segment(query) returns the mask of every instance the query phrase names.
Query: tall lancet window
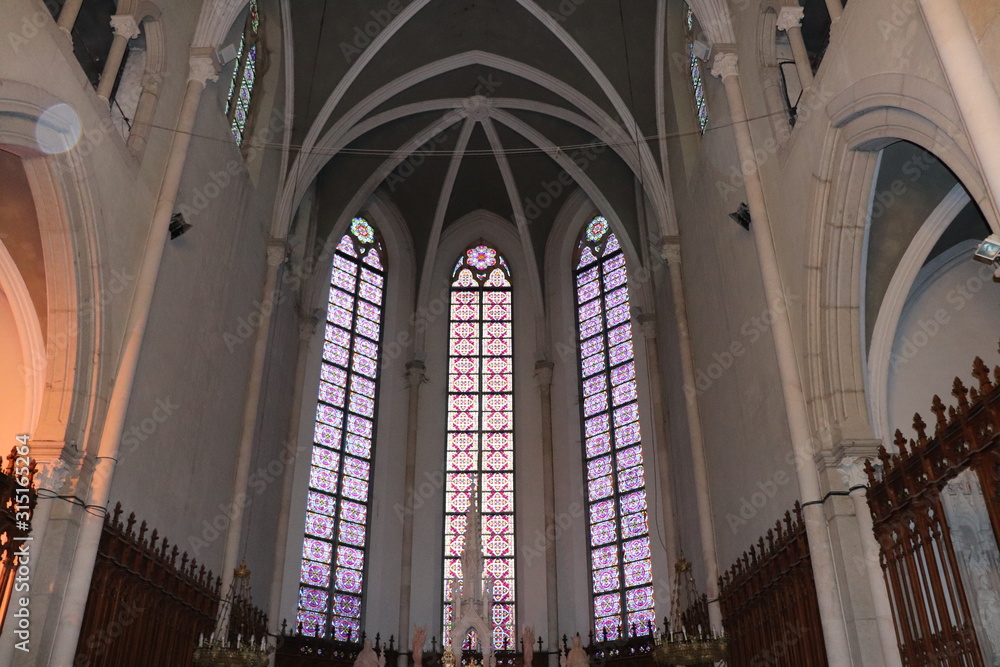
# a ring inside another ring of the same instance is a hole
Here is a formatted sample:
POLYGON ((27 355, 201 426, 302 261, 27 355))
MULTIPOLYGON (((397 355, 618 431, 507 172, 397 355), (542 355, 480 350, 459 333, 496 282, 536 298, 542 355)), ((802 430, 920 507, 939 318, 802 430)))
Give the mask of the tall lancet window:
POLYGON ((257 66, 260 53, 260 17, 257 0, 250 0, 250 7, 244 30, 237 52, 237 56, 228 96, 228 112, 232 133, 238 146, 243 144, 250 112, 252 96, 257 75, 257 66))
POLYGON ((494 648, 516 647, 515 593, 513 405, 512 306, 511 274, 506 261, 495 249, 481 242, 465 251, 453 270, 451 289, 446 495, 444 542, 444 637, 450 636, 452 619, 452 586, 463 578, 461 561, 469 503, 477 502, 481 515, 483 582, 494 591, 491 624, 494 648))
POLYGON ((605 217, 596 217, 587 225, 577 246, 575 275, 581 379, 581 401, 588 501, 589 538, 595 632, 600 639, 647 633, 647 623, 655 623, 650 547, 636 377, 625 256, 605 217))
POLYGON ((305 635, 347 639, 359 637, 366 553, 371 471, 374 437, 385 274, 385 251, 376 230, 363 218, 353 219, 349 232, 341 238, 334 255, 308 490, 297 619, 305 635))
POLYGON ((701 69, 701 62, 696 54, 695 25, 695 18, 693 10, 687 5, 685 17, 686 37, 690 76, 693 89, 693 98, 696 110, 699 127, 702 135, 705 131, 708 120, 708 110, 701 69))

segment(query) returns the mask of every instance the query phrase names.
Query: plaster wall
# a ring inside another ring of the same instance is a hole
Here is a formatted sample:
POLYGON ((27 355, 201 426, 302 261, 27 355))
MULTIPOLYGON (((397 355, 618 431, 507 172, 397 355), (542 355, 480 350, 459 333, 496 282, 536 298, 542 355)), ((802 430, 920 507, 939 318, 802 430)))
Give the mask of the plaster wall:
POLYGON ((1000 323, 997 306, 1000 301, 1000 288, 992 281, 993 267, 971 259, 976 243, 966 242, 944 253, 923 268, 914 283, 900 319, 891 356, 888 394, 890 428, 901 430, 907 438, 915 437, 912 427, 914 413, 920 413, 931 434, 936 416, 930 411, 932 396, 939 395, 946 406, 957 403, 950 390, 957 374, 967 387, 977 383, 971 376, 973 358, 980 356, 990 366, 995 364, 996 332, 1000 323))
MULTIPOLYGON (((209 82, 202 98, 176 204, 194 228, 166 246, 131 397, 111 497, 202 563, 220 574, 242 413, 257 317, 271 308, 261 303, 266 243, 281 152, 240 150, 233 143, 223 107, 229 81, 209 82)), ((94 295, 81 305, 81 327, 97 326, 98 350, 81 350, 82 363, 94 364, 97 377, 93 392, 81 386, 80 397, 96 406, 84 441, 72 443, 89 456, 96 451, 147 236, 188 75, 189 50, 203 3, 161 3, 164 62, 157 102, 144 150, 131 152, 74 57, 69 43, 40 0, 14 0, 5 4, 0 23, 0 94, 19 95, 24 83, 38 88, 37 112, 56 109, 55 123, 77 128, 78 140, 58 157, 57 168, 71 163, 84 199, 65 203, 93 219, 93 238, 86 239, 94 255, 97 283, 94 295)), ((283 365, 280 353, 272 359, 258 433, 262 443, 253 460, 275 456, 286 428, 288 387, 295 364, 283 365)), ((42 562, 37 577, 56 582, 50 590, 57 595, 73 549, 80 510, 61 504, 54 506, 46 546, 52 562, 42 562)), ((267 117, 283 97, 280 81, 280 22, 276 3, 262 3, 272 19, 269 26, 270 68, 256 82, 267 93, 254 110, 266 119, 250 130, 270 142, 278 130, 267 117)), ((251 538, 247 561, 261 573, 254 581, 258 604, 265 607, 273 548, 261 535, 273 532, 277 513, 259 511, 247 517, 251 538)), ((46 644, 50 629, 47 592, 38 595, 39 640, 46 644)), ((285 293, 284 323, 271 332, 277 340, 288 339, 290 293, 285 293)), ((276 504, 281 484, 270 484, 261 504, 276 504)), ((85 462, 75 494, 85 496, 88 466, 85 462)))
MULTIPOLYGON (((803 384, 809 386, 806 350, 811 335, 806 328, 807 305, 820 296, 809 291, 809 258, 817 207, 817 196, 829 183, 829 164, 836 135, 825 110, 831 100, 863 78, 889 73, 902 74, 902 89, 884 90, 906 104, 907 81, 932 83, 948 89, 916 3, 909 13, 890 3, 849 3, 810 90, 803 97, 796 126, 783 133, 770 114, 765 92, 767 75, 758 52, 765 3, 737 3, 733 11, 742 92, 758 159, 742 169, 760 174, 786 298, 783 304, 766 303, 753 238, 726 217, 747 199, 721 81, 708 75, 709 64, 703 65, 710 115, 707 131, 698 137, 689 99, 677 94, 687 83, 684 69, 668 67, 678 136, 668 141, 682 246, 685 285, 701 413, 704 427, 720 567, 725 569, 799 498, 770 327, 768 311, 787 306, 803 384)), ((829 422, 812 424, 817 447, 827 447, 838 425, 833 417, 829 422)), ((678 506, 680 528, 685 544, 696 537, 692 511, 678 506)), ((682 387, 667 392, 669 413, 682 412, 682 387)), ((679 27, 668 33, 668 51, 684 45, 679 27)), ((687 463, 678 461, 679 472, 687 463)))

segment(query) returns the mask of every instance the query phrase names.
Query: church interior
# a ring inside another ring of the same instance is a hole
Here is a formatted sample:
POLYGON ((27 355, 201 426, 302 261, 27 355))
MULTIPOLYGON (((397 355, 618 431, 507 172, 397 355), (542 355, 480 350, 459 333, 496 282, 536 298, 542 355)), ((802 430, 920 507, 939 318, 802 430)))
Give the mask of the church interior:
POLYGON ((0 14, 0 451, 0 665, 78 667, 398 665, 848 667, 1000 666, 1000 269, 1000 0, 4 0, 0 14))

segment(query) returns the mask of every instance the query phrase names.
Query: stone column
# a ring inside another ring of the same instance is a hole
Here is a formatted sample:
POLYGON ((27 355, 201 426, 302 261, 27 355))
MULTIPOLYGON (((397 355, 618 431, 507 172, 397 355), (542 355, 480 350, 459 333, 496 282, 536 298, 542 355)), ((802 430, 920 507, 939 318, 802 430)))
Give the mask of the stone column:
MULTIPOLYGON (((851 667, 851 658, 832 548, 824 508, 819 476, 814 457, 813 444, 804 393, 801 383, 791 327, 759 171, 759 169, 744 170, 745 186, 767 304, 773 318, 772 332, 799 486, 828 660, 831 667, 851 667)), ((722 51, 716 55, 712 73, 723 81, 730 110, 740 163, 756 165, 754 149, 738 75, 738 60, 735 53, 722 51)))
POLYGON ((70 36, 83 3, 83 0, 66 0, 61 10, 57 21, 57 25, 67 36, 72 41, 70 36))
POLYGON ((138 101, 132 124, 132 129, 127 140, 127 147, 136 155, 143 151, 149 134, 149 126, 152 120, 162 84, 162 76, 158 73, 144 75, 142 82, 142 92, 138 101))
POLYGON ((779 30, 785 31, 788 36, 801 86, 803 90, 809 88, 813 81, 813 73, 801 30, 801 22, 804 16, 804 9, 800 6, 785 6, 780 9, 777 17, 776 26, 779 30))
POLYGON ((863 563, 872 597, 875 621, 878 631, 880 645, 885 667, 902 667, 890 599, 880 561, 880 548, 874 536, 873 521, 867 499, 867 474, 864 470, 864 458, 853 460, 842 460, 839 469, 845 485, 849 490, 856 517, 862 551, 863 563))
POLYGON ((282 463, 283 467, 282 491, 275 540, 275 555, 269 599, 268 614, 272 631, 279 632, 281 625, 281 595, 283 586, 289 524, 289 518, 294 479, 295 463, 300 453, 311 454, 311 447, 306 447, 301 453, 299 447, 299 431, 301 407, 304 395, 304 384, 310 344, 319 319, 318 312, 313 314, 300 314, 299 323, 299 346, 296 364, 291 412, 282 463))
MULTIPOLYGON (((168 239, 168 228, 173 211, 202 93, 208 80, 217 80, 219 71, 218 60, 208 51, 192 49, 187 87, 180 109, 157 200, 130 308, 120 357, 100 439, 86 503, 92 507, 107 508, 124 423, 164 247, 168 239)), ((83 511, 79 533, 48 664, 72 665, 81 627, 103 525, 102 515, 83 511)))
POLYGON ((542 425, 541 435, 542 445, 542 460, 545 546, 547 635, 548 647, 555 647, 559 631, 558 614, 558 583, 556 539, 558 529, 555 519, 554 480, 555 475, 553 445, 551 386, 554 365, 553 361, 543 360, 535 363, 535 374, 538 379, 540 393, 542 425))
POLYGON ((835 25, 830 27, 832 32, 835 28, 834 27, 843 14, 843 7, 842 0, 826 0, 826 5, 832 22, 835 25))
MULTIPOLYGON (((995 214, 1000 215, 1000 98, 959 0, 920 0, 919 4, 946 77, 948 81, 971 145, 979 164, 995 214)), ((991 216, 987 216, 993 231, 1000 234, 997 221, 991 216)))
POLYGON ((713 628, 722 628, 722 616, 719 601, 719 571, 703 433, 698 403, 693 354, 688 324, 681 266, 679 239, 674 237, 665 241, 659 249, 661 256, 668 264, 677 325, 684 395, 693 467, 700 537, 706 580, 706 593, 709 600, 709 618, 713 628))
POLYGON ((672 577, 674 572, 673 567, 678 553, 676 531, 676 518, 672 492, 669 442, 666 427, 666 414, 663 407, 661 379, 656 330, 656 316, 652 313, 640 313, 637 319, 644 337, 650 392, 650 398, 654 435, 654 454, 659 457, 657 465, 660 479, 658 481, 661 491, 661 511, 663 515, 664 538, 668 565, 668 578, 672 577))
POLYGON ((425 366, 422 360, 414 359, 406 365, 409 390, 407 412, 407 426, 404 481, 404 504, 402 540, 398 647, 400 651, 399 662, 400 667, 406 667, 408 658, 405 651, 411 640, 410 615, 412 592, 413 526, 413 515, 415 503, 415 474, 417 441, 419 418, 419 387, 425 380, 425 366))
POLYGON ((111 47, 96 90, 98 97, 106 102, 110 102, 110 96, 125 54, 128 42, 141 34, 139 27, 132 15, 121 14, 111 16, 111 26, 114 32, 114 36, 111 47))
POLYGON ((244 511, 254 500, 247 495, 247 487, 256 439, 258 421, 262 418, 260 411, 262 387, 268 354, 268 342, 281 288, 276 286, 279 267, 285 262, 287 247, 284 240, 271 237, 267 242, 266 251, 267 266, 260 302, 260 324, 257 328, 250 373, 245 401, 231 506, 232 510, 227 535, 225 554, 222 571, 222 590, 225 595, 232 581, 233 572, 239 563, 240 542, 243 534, 244 511))

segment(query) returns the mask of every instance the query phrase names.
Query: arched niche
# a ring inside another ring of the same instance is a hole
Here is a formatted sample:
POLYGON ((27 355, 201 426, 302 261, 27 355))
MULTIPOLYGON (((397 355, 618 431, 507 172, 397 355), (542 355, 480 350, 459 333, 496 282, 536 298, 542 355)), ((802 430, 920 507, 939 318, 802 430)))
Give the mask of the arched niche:
POLYGON ((826 109, 831 125, 821 145, 821 156, 816 167, 809 216, 811 228, 809 256, 805 362, 808 369, 807 386, 814 431, 824 433, 825 446, 872 443, 878 429, 869 404, 869 384, 864 321, 865 250, 881 150, 903 139, 934 155, 956 177, 991 227, 996 227, 996 212, 992 209, 968 139, 954 119, 959 117, 950 93, 934 83, 914 76, 882 74, 863 78, 832 99, 826 109))
POLYGON ((67 444, 75 446, 84 439, 93 418, 101 307, 94 286, 98 284, 96 240, 85 159, 73 149, 56 155, 42 152, 38 138, 39 129, 69 137, 73 130, 44 114, 61 101, 33 86, 19 82, 3 81, 5 95, 0 101, 0 158, 8 175, 0 199, 7 215, 3 252, 0 257, 2 289, 19 332, 21 373, 27 402, 24 431, 32 438, 31 454, 43 468, 59 458, 67 444), (11 214, 10 204, 18 208, 11 214))

